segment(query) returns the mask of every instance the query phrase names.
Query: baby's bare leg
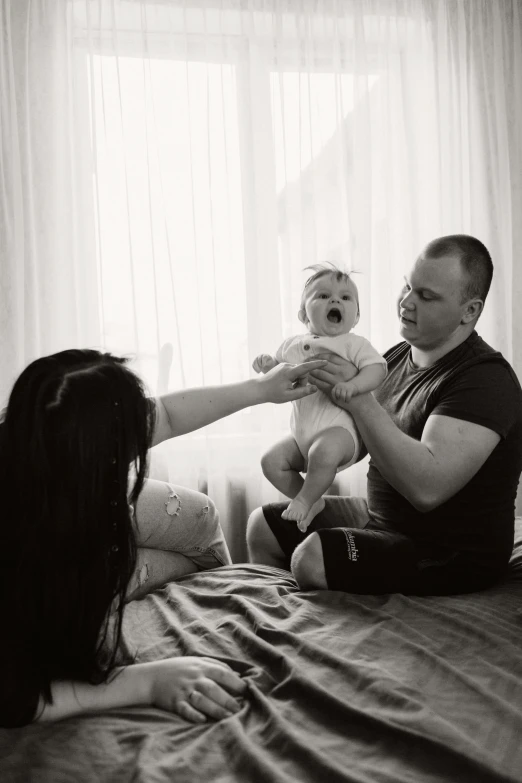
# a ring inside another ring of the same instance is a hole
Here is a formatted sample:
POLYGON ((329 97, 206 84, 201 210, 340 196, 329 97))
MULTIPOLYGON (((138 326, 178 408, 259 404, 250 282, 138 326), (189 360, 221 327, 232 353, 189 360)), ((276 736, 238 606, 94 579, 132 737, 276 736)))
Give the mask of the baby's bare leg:
POLYGON ((324 507, 323 495, 333 482, 338 467, 348 462, 353 458, 356 446, 353 438, 349 431, 340 427, 333 427, 325 430, 318 435, 310 447, 308 455, 308 466, 306 475, 302 488, 281 516, 285 518, 296 520, 300 529, 304 532, 313 519, 324 507))
POLYGON ((300 473, 304 468, 304 459, 293 436, 288 436, 277 442, 264 454, 261 460, 261 465, 264 475, 273 485, 277 489, 288 497, 293 498, 297 495, 303 486, 304 481, 300 473))

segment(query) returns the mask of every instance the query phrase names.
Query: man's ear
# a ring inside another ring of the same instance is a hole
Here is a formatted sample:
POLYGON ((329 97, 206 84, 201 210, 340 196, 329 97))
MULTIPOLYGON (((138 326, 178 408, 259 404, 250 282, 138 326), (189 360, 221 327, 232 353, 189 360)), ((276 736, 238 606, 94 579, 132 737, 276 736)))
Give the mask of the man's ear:
POLYGON ((301 322, 306 325, 308 324, 309 320, 307 316, 305 308, 301 308, 298 313, 298 317, 301 322))
POLYGON ((466 308, 461 320, 461 324, 467 324, 475 320, 479 317, 483 310, 484 306, 484 302, 479 299, 473 299, 466 304, 466 308))

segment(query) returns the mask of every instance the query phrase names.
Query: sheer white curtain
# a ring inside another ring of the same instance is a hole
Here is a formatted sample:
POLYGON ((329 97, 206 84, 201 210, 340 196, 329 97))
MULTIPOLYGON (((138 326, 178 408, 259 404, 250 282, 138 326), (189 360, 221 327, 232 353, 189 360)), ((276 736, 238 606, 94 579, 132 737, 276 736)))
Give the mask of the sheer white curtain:
MULTIPOLYGON (((1 158, 0 393, 2 404, 15 376, 32 358, 71 346, 91 346, 129 355, 152 392, 249 378, 253 358, 260 352, 273 352, 284 337, 303 329, 296 315, 306 265, 328 259, 355 271, 361 297, 360 331, 382 351, 398 340, 394 300, 401 276, 424 244, 437 235, 463 231, 478 236, 492 252, 496 277, 479 331, 522 371, 521 293, 522 205, 522 20, 518 0, 184 0, 4 0, 0 7, 3 45, 0 55, 1 158)), ((287 429, 289 408, 262 405, 156 449, 171 480, 208 491, 218 505, 235 560, 244 558, 244 523, 251 507, 279 496, 262 477, 258 461, 264 448, 287 429)), ((342 491, 363 492, 365 465, 340 474, 342 491)))

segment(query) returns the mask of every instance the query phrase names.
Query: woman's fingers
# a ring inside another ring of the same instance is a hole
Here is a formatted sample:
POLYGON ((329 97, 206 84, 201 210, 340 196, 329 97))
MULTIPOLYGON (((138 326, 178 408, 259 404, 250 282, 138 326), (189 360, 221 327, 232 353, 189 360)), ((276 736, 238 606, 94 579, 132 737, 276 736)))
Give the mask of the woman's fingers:
POLYGON ((197 696, 193 695, 192 704, 213 717, 220 718, 238 712, 241 706, 237 699, 232 696, 227 689, 213 679, 209 679, 201 683, 196 692, 197 696))
POLYGON ((247 683, 225 663, 216 659, 204 658, 204 660, 209 663, 209 667, 207 675, 232 694, 239 695, 243 695, 247 689, 247 683))
POLYGON ((323 366, 324 362, 316 362, 293 365, 286 363, 279 364, 263 376, 256 380, 261 390, 261 397, 259 401, 266 402, 282 403, 294 400, 316 391, 316 388, 309 385, 306 378, 311 369, 323 366))
POLYGON ((316 392, 318 387, 311 384, 307 384, 303 386, 299 385, 292 388, 289 398, 289 400, 294 401, 310 395, 316 392))
POLYGON ((294 366, 289 373, 289 378, 292 384, 291 389, 291 395, 290 399, 294 400, 302 398, 316 392, 318 387, 309 381, 308 375, 314 370, 319 371, 319 368, 324 367, 326 362, 322 360, 315 360, 306 362, 294 366))
POLYGON ((205 659, 205 677, 200 679, 190 695, 190 705, 205 715, 218 720, 232 715, 239 711, 240 705, 237 699, 241 697, 247 689, 246 683, 226 664, 218 660, 205 659))
POLYGON ((175 712, 187 720, 200 723, 209 718, 220 719, 236 713, 240 708, 239 700, 247 689, 247 683, 225 663, 217 659, 194 656, 184 656, 155 662, 137 664, 148 694, 149 703, 160 708, 175 712))
POLYGON ((178 712, 183 717, 194 722, 203 722, 209 719, 219 720, 230 717, 236 713, 239 709, 239 705, 234 704, 232 708, 229 708, 215 699, 208 696, 203 692, 199 690, 193 690, 186 700, 179 705, 178 712))
MULTIPOLYGON (((236 674, 231 667, 225 662, 217 658, 213 658, 206 656, 201 656, 196 660, 209 664, 214 667, 216 666, 234 674, 236 674)), ((238 675, 234 675, 239 679, 238 675)))
POLYGON ((240 710, 240 704, 231 694, 241 696, 247 685, 230 670, 227 672, 224 667, 212 665, 208 667, 205 677, 199 679, 192 690, 178 703, 178 711, 181 716, 193 722, 202 722, 208 718, 218 720, 232 716, 240 710))
POLYGON ((289 374, 291 379, 295 381, 306 375, 310 373, 326 366, 327 362, 326 360, 319 360, 315 359, 311 361, 307 361, 297 365, 293 366, 289 374))
POLYGON ((194 708, 190 702, 190 696, 187 696, 187 698, 179 703, 177 709, 178 714, 184 719, 193 723, 203 723, 207 722, 207 716, 202 712, 194 708))
POLYGON ((228 708, 224 704, 220 703, 219 699, 211 698, 201 691, 194 691, 191 697, 191 702, 206 716, 215 720, 220 720, 231 716, 239 710, 239 705, 234 704, 232 708, 228 708))

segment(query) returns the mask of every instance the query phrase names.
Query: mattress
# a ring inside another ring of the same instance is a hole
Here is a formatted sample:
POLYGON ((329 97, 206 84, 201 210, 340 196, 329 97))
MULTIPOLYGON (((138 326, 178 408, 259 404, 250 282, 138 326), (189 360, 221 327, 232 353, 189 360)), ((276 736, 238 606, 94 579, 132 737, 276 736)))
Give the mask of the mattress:
POLYGON ((242 564, 190 575, 126 607, 122 652, 140 662, 185 654, 213 656, 226 662, 246 679, 249 688, 239 713, 219 722, 195 725, 155 708, 133 707, 0 732, 0 780, 4 783, 118 782, 153 783, 211 781, 215 783, 392 783, 450 783, 522 782, 522 521, 517 519, 516 542, 508 576, 499 586, 471 595, 442 597, 368 596, 329 591, 301 592, 289 572, 273 568, 242 564))

